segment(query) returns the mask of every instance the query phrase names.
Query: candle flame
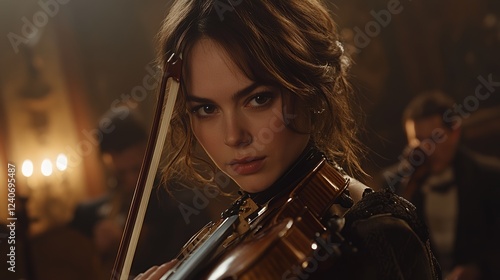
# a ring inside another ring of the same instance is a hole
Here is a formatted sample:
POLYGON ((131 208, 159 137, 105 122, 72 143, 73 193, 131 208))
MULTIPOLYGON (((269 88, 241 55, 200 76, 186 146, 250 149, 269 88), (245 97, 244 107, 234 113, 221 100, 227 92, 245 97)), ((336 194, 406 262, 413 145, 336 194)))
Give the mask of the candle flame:
POLYGON ((25 177, 29 177, 32 176, 34 168, 33 167, 33 162, 30 160, 28 159, 24 161, 22 165, 22 173, 25 177))
POLYGON ((42 162, 41 167, 41 171, 44 176, 49 176, 51 175, 53 171, 53 167, 51 161, 48 159, 44 159, 42 162))

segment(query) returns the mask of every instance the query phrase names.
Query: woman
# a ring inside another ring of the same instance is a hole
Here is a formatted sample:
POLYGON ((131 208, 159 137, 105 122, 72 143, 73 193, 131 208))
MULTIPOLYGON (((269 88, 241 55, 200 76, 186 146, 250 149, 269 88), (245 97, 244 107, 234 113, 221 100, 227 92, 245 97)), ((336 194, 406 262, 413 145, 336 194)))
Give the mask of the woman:
MULTIPOLYGON (((430 251, 425 229, 414 217, 411 205, 390 193, 374 193, 367 187, 347 175, 339 165, 354 173, 362 173, 357 157, 360 150, 356 135, 356 123, 350 110, 352 100, 351 89, 346 78, 349 61, 342 48, 334 22, 323 5, 315 0, 255 0, 249 1, 182 0, 174 2, 161 31, 161 60, 164 64, 171 51, 182 55, 181 93, 176 105, 166 151, 174 151, 165 169, 167 179, 194 179, 203 185, 213 180, 218 169, 232 178, 242 190, 243 200, 255 202, 256 211, 249 214, 248 230, 236 230, 239 235, 228 243, 232 248, 242 248, 256 236, 257 223, 268 226, 270 218, 269 209, 283 205, 281 197, 286 197, 299 186, 299 182, 318 170, 330 170, 334 188, 341 187, 326 205, 330 208, 310 220, 324 222, 319 228, 329 229, 320 233, 346 247, 337 254, 332 253, 317 267, 306 266, 304 260, 317 261, 311 254, 277 272, 284 279, 331 277, 355 279, 428 279, 439 278, 439 270, 430 251), (198 144, 202 147, 210 161, 194 153, 198 144)), ((174 261, 146 271, 137 279, 158 279, 176 265, 174 261)), ((299 198, 305 200, 302 210, 307 212, 316 205, 300 193, 299 198)), ((231 257, 224 257, 224 253, 216 253, 219 263, 231 262, 231 257)), ((300 225, 299 218, 286 216, 282 219, 300 225)), ((217 262, 213 258, 203 264, 212 263, 217 269, 217 262)), ((307 183, 303 190, 313 188, 307 183)), ((211 267, 204 267, 203 272, 210 271, 211 267)))

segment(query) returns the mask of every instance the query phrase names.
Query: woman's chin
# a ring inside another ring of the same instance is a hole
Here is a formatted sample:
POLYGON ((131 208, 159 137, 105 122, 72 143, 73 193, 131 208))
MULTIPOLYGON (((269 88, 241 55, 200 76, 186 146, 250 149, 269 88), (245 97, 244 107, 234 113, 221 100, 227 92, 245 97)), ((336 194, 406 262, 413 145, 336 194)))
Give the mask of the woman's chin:
POLYGON ((249 193, 257 193, 266 190, 269 186, 270 184, 259 182, 256 180, 251 180, 249 177, 249 180, 240 180, 236 181, 236 182, 240 188, 242 190, 249 193))

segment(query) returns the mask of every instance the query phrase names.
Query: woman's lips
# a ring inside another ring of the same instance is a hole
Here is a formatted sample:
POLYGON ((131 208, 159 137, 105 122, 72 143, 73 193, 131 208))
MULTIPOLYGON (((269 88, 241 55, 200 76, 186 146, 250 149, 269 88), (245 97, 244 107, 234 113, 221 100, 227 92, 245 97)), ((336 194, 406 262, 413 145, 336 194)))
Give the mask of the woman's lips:
POLYGON ((263 166, 265 157, 259 157, 257 158, 246 158, 230 161, 229 165, 232 170, 239 175, 249 175, 258 172, 262 167, 263 166))

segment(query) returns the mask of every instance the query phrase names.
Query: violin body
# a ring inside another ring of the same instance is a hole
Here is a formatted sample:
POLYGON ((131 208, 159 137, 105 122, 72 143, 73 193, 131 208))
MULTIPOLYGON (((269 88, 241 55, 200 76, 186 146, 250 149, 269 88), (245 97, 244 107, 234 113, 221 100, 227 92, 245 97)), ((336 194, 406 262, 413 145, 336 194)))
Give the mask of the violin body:
POLYGON ((306 260, 308 255, 312 255, 312 250, 311 245, 315 242, 312 238, 300 230, 305 226, 300 224, 303 220, 297 221, 287 218, 281 222, 268 228, 250 240, 241 244, 236 248, 227 253, 211 272, 207 275, 206 279, 280 279, 285 272, 291 270, 293 265, 297 265, 300 260, 306 260))
MULTIPOLYGON (((339 232, 342 227, 329 225, 328 219, 332 217, 329 213, 332 205, 346 199, 350 199, 345 191, 349 183, 335 168, 328 163, 324 157, 316 154, 309 158, 307 164, 311 170, 301 177, 293 180, 295 184, 283 194, 276 195, 260 209, 256 209, 254 202, 249 198, 244 199, 239 215, 239 221, 233 225, 234 229, 232 234, 226 238, 206 266, 195 279, 296 279, 291 277, 300 274, 312 275, 319 272, 333 260, 341 254, 339 246, 344 241, 339 232)), ((211 225, 203 230, 187 244, 180 258, 180 263, 189 256, 191 251, 206 239, 205 235, 210 235, 215 225, 211 225)))

